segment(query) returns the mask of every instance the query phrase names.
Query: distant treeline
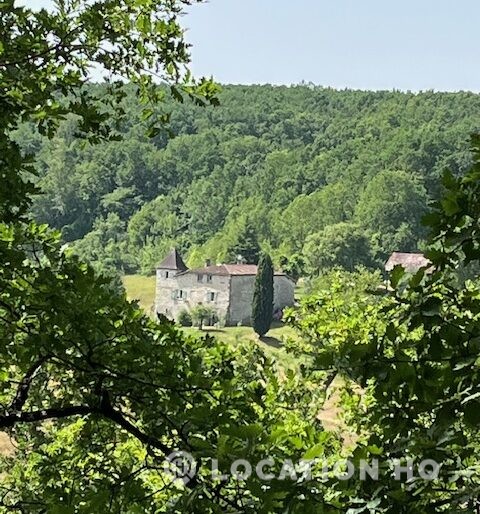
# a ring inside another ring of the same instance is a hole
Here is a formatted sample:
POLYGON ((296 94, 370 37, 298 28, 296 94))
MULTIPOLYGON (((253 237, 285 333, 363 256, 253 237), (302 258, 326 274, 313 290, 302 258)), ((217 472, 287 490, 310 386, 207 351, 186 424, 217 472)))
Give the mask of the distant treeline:
POLYGON ((468 136, 480 128, 480 96, 472 93, 423 93, 339 91, 318 87, 224 86, 219 107, 202 108, 170 101, 157 109, 171 113, 172 138, 162 132, 149 140, 134 97, 129 93, 124 100, 129 122, 119 128, 125 135, 124 141, 88 146, 76 137, 76 119, 66 119, 55 139, 45 140, 26 124, 15 135, 24 152, 35 153, 42 195, 37 196, 32 210, 35 218, 61 230, 65 241, 71 243, 79 254, 104 269, 149 273, 172 245, 178 247, 193 266, 207 259, 218 262, 234 259, 239 253, 249 260, 257 259, 259 247, 270 251, 275 262, 294 275, 313 274, 337 264, 349 269, 359 264, 378 266, 392 250, 409 251, 421 248, 424 233, 420 220, 429 202, 440 194, 443 169, 448 168, 460 175, 470 164, 468 136))

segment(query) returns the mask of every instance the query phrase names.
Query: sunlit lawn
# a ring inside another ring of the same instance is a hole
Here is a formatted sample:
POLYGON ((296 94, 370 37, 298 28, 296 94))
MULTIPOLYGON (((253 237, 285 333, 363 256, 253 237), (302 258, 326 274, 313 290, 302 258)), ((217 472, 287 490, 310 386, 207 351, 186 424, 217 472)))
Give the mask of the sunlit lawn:
POLYGON ((182 329, 190 334, 196 334, 201 335, 208 334, 222 341, 233 345, 237 345, 241 343, 259 344, 265 351, 269 355, 276 358, 281 365, 287 367, 294 367, 298 366, 298 362, 296 358, 286 352, 283 347, 285 339, 296 336, 293 329, 279 322, 275 322, 269 332, 263 338, 259 338, 252 328, 247 326, 239 326, 219 328, 210 327, 206 327, 202 330, 192 327, 182 329))

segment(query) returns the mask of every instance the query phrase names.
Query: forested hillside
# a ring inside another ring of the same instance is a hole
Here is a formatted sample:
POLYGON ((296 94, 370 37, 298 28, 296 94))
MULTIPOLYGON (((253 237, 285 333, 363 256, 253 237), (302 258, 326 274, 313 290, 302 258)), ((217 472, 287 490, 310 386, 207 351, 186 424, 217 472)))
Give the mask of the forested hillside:
POLYGON ((348 269, 358 264, 379 265, 392 250, 408 251, 421 248, 423 231, 420 220, 430 200, 439 196, 441 175, 446 166, 460 175, 471 163, 467 140, 470 133, 480 128, 480 96, 470 93, 422 93, 339 91, 304 85, 293 87, 253 86, 224 86, 219 107, 198 108, 191 104, 167 103, 163 110, 171 112, 171 131, 176 137, 161 133, 149 139, 133 94, 123 100, 130 123, 119 128, 125 139, 89 147, 75 138, 76 118, 65 119, 56 138, 45 140, 25 124, 14 134, 24 151, 36 153, 38 181, 44 194, 35 199, 33 209, 35 218, 61 230, 65 241, 73 244, 79 254, 105 269, 149 273, 170 247, 176 245, 194 266, 207 258, 224 262, 241 254, 254 261, 259 246, 269 249, 275 261, 293 274, 313 274, 338 263, 348 269))

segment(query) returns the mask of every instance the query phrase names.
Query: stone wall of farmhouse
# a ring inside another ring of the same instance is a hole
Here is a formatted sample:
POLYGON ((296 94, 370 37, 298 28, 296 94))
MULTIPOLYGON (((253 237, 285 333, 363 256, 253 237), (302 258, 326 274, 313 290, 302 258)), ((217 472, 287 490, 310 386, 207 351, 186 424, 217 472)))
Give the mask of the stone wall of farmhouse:
POLYGON ((228 319, 230 325, 236 325, 240 323, 244 325, 250 324, 255 276, 245 275, 235 275, 231 277, 231 301, 228 319))
MULTIPOLYGON (((220 319, 229 325, 250 324, 255 276, 247 275, 238 275, 228 276, 187 273, 176 275, 170 269, 166 277, 167 270, 157 269, 156 276, 156 293, 155 306, 156 312, 164 314, 169 318, 177 320, 180 312, 184 310, 189 311, 199 304, 211 306, 217 313, 220 319)), ((294 283, 285 276, 274 276, 274 309, 283 308, 294 304, 294 283)))
POLYGON ((165 270, 157 270, 156 285, 156 311, 163 314, 172 319, 177 319, 180 312, 184 310, 191 311, 197 304, 203 304, 212 307, 217 313, 219 317, 225 320, 228 312, 230 297, 230 277, 226 276, 189 273, 181 274, 170 278, 165 278, 165 270))
MULTIPOLYGON (((231 286, 231 298, 229 315, 228 317, 230 326, 240 323, 248 326, 251 322, 251 316, 255 276, 245 276, 237 275, 232 277, 231 286)), ((294 283, 285 276, 274 276, 274 310, 278 309, 282 309, 287 306, 292 306, 294 302, 294 283)))
POLYGON ((294 290, 295 286, 293 281, 286 276, 282 275, 274 277, 274 309, 283 309, 284 307, 293 306, 294 302, 294 290))

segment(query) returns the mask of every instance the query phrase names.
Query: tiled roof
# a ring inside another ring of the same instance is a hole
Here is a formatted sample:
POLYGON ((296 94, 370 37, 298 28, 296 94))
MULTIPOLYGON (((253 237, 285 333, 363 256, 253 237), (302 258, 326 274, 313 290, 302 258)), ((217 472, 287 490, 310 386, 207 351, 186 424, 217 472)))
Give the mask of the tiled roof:
POLYGON ((401 265, 407 272, 412 273, 417 272, 420 268, 428 266, 432 263, 421 253, 393 252, 388 260, 385 265, 385 271, 392 271, 395 265, 401 265))
POLYGON ((178 251, 174 248, 164 259, 161 263, 156 266, 156 268, 166 269, 173 270, 177 270, 182 272, 188 270, 188 269, 178 251))
MULTIPOLYGON (((230 276, 251 276, 257 274, 257 265, 249 264, 223 264, 219 265, 214 265, 188 270, 183 273, 207 274, 211 275, 230 276)), ((285 275, 285 273, 279 272, 275 272, 275 276, 280 276, 285 275)))

